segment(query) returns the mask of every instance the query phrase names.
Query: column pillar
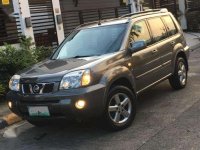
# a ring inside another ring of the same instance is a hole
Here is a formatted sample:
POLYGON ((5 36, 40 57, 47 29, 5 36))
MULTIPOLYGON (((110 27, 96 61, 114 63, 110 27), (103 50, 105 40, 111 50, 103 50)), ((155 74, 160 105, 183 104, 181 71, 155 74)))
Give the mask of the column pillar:
POLYGON ((131 12, 133 13, 137 12, 136 3, 136 1, 134 0, 128 0, 128 4, 131 4, 131 12))
POLYGON ((58 41, 59 44, 63 41, 65 37, 64 32, 63 22, 59 23, 57 19, 60 14, 60 18, 61 16, 61 11, 60 4, 60 0, 52 0, 52 3, 54 15, 56 28, 58 41))
POLYGON ((187 25, 186 12, 186 7, 185 0, 178 0, 180 13, 181 13, 179 17, 179 19, 182 29, 185 30, 187 29, 187 25))
POLYGON ((31 37, 33 43, 35 42, 33 30, 33 27, 32 26, 28 27, 27 26, 25 20, 25 18, 29 18, 31 17, 30 12, 29 4, 28 0, 13 0, 14 14, 18 14, 19 16, 20 23, 22 32, 22 34, 28 38, 31 37))

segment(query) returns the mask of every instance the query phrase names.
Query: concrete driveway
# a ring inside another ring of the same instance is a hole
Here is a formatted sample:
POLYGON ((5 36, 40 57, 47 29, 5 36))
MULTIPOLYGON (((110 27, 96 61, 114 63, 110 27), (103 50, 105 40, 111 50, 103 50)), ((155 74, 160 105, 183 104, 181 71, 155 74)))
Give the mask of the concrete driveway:
POLYGON ((85 150, 105 150, 109 149, 118 150, 134 150, 139 149, 144 150, 148 149, 155 150, 163 150, 167 149, 176 150, 178 149, 183 150, 200 150, 200 49, 192 51, 189 63, 190 63, 190 70, 188 82, 188 86, 184 90, 176 91, 172 90, 167 80, 166 81, 151 89, 139 96, 139 103, 137 116, 132 126, 125 130, 118 132, 109 132, 97 127, 92 123, 88 123, 84 125, 76 124, 59 125, 50 127, 37 128, 26 122, 21 122, 10 127, 0 131, 0 149, 5 150, 22 150, 49 149, 47 150, 59 149, 68 150, 66 149, 85 150))

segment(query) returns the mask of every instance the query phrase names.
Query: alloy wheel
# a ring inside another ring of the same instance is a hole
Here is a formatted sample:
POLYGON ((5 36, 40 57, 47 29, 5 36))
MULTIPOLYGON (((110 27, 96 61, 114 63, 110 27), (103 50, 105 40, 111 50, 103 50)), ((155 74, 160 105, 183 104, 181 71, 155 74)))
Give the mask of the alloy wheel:
POLYGON ((179 79, 181 84, 184 85, 186 84, 187 77, 187 73, 185 65, 183 62, 180 62, 178 68, 178 73, 179 79))
POLYGON ((131 100, 130 99, 126 94, 122 93, 118 93, 116 94, 111 98, 108 108, 109 116, 111 120, 115 123, 120 124, 125 123, 129 118, 131 114, 132 108, 131 100))

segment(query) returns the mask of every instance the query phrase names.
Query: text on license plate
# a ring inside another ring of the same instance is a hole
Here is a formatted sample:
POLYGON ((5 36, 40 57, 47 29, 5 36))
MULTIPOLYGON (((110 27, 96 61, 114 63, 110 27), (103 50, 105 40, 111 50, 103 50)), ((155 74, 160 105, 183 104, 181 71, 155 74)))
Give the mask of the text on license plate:
POLYGON ((28 107, 28 109, 29 115, 34 117, 35 116, 47 117, 50 116, 49 110, 47 106, 32 106, 28 107))

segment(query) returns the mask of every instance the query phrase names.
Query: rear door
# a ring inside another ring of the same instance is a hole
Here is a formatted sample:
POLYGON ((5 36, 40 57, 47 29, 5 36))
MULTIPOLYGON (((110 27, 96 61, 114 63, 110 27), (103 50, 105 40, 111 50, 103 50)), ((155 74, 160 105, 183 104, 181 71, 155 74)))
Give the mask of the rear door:
POLYGON ((129 37, 129 41, 130 43, 142 40, 146 41, 147 45, 147 47, 146 48, 139 51, 133 53, 132 55, 133 73, 136 79, 137 91, 139 92, 147 87, 156 81, 160 78, 159 73, 162 66, 162 64, 160 60, 160 57, 158 53, 157 46, 155 45, 153 45, 151 35, 149 31, 149 29, 147 25, 146 20, 142 20, 135 23, 134 24, 132 27, 132 29, 129 37))
POLYGON ((167 29, 168 37, 165 42, 166 44, 165 48, 161 49, 162 53, 162 55, 161 59, 163 62, 163 69, 167 71, 165 72, 168 73, 168 74, 172 72, 173 66, 172 64, 173 50, 176 45, 176 43, 177 43, 181 42, 179 41, 182 36, 180 35, 182 34, 178 34, 178 30, 175 25, 175 24, 172 19, 171 16, 167 15, 161 17, 163 21, 164 22, 167 29))
POLYGON ((162 68, 160 69, 158 74, 157 75, 159 79, 161 79, 167 76, 171 72, 171 68, 170 67, 172 62, 171 61, 173 49, 171 44, 175 44, 170 40, 168 38, 167 29, 161 17, 156 17, 148 19, 148 23, 151 30, 152 35, 153 39, 154 45, 158 46, 157 47, 158 54, 160 58, 160 60, 159 64, 162 64, 162 68))

